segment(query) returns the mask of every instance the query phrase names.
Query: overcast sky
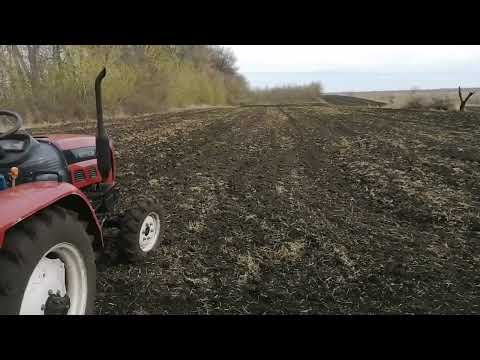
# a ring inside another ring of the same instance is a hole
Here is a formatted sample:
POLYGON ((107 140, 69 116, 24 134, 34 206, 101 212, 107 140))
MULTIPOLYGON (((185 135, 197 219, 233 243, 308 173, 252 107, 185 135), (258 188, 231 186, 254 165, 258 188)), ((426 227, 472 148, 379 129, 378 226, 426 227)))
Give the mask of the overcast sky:
POLYGON ((459 81, 468 83, 463 86, 480 86, 480 46, 398 45, 290 45, 225 45, 233 50, 237 57, 241 73, 245 74, 253 86, 271 86, 283 83, 307 82, 310 78, 322 81, 327 91, 381 90, 388 89, 408 89, 414 86, 423 88, 442 87, 455 87, 459 81), (367 80, 370 73, 371 81, 367 80), (323 75, 323 80, 318 77, 323 75))

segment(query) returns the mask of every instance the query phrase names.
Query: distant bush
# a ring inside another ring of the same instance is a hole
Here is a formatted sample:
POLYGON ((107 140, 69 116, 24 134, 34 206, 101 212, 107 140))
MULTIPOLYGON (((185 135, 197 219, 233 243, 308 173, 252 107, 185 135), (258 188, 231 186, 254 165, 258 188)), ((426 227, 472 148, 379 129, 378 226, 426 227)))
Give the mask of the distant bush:
POLYGON ((252 90, 249 94, 248 102, 260 104, 260 103, 264 104, 300 102, 311 102, 320 100, 323 90, 321 84, 318 82, 312 82, 311 84, 294 86, 284 86, 252 90))
POLYGON ((437 97, 432 99, 430 104, 430 108, 437 110, 445 110, 445 111, 449 110, 453 110, 455 107, 455 102, 453 99, 446 97, 437 97))
POLYGON ((402 107, 404 108, 411 109, 423 109, 427 107, 427 102, 426 98, 423 97, 418 95, 411 95, 410 97, 406 99, 402 107))
POLYGON ((438 110, 453 110, 455 107, 455 103, 452 98, 446 97, 438 97, 428 98, 430 97, 414 94, 406 98, 400 106, 401 108, 410 109, 438 110))

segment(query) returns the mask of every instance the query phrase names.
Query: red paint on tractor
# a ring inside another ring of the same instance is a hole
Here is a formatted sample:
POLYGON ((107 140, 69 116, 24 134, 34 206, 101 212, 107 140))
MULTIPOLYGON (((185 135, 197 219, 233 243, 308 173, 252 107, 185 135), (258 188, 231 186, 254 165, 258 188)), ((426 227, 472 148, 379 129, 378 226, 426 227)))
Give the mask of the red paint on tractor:
POLYGON ((81 191, 71 184, 64 182, 60 183, 49 181, 40 181, 42 182, 26 183, 0 192, 1 199, 0 204, 0 246, 2 248, 6 232, 16 224, 45 208, 68 196, 79 196, 88 206, 101 235, 101 227, 88 199, 81 191))
POLYGON ((36 138, 43 138, 47 139, 57 146, 60 150, 68 150, 80 148, 85 147, 95 146, 95 136, 76 134, 53 134, 55 135, 36 136, 36 138))
POLYGON ((101 183, 102 179, 97 166, 97 159, 92 159, 72 164, 68 167, 71 175, 73 185, 80 189, 91 185, 101 183))

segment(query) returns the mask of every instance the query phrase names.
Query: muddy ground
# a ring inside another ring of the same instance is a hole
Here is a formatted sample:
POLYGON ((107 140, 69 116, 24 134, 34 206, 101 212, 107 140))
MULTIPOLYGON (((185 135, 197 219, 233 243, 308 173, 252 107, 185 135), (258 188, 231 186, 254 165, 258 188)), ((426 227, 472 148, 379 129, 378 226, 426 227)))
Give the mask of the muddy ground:
MULTIPOLYGON (((216 314, 435 313, 480 313, 480 113, 434 112, 324 106, 289 106, 196 110, 160 115, 114 120, 108 129, 116 145, 122 208, 128 207, 132 200, 142 194, 154 194, 161 200, 166 211, 165 242, 144 265, 115 264, 99 271, 97 309, 98 314, 216 314)), ((94 127, 70 126, 49 128, 50 132, 84 132, 94 134, 94 127)))

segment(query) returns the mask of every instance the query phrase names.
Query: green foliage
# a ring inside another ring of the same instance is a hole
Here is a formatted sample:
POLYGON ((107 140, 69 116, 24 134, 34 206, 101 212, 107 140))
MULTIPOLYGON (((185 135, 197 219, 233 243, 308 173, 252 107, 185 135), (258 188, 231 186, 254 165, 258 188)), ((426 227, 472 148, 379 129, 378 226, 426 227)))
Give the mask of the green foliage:
POLYGON ((25 46, 0 46, 0 79, 2 86, 0 94, 0 107, 12 108, 24 114, 31 122, 54 120, 68 121, 95 116, 94 80, 98 72, 106 65, 107 77, 104 82, 103 92, 105 111, 108 115, 145 113, 159 111, 172 107, 183 107, 193 105, 212 105, 233 104, 248 91, 248 84, 237 72, 235 65, 236 59, 231 51, 217 46, 176 46, 170 45, 154 46, 42 46, 38 48, 26 44, 25 46), (28 65, 22 67, 22 61, 28 65))

